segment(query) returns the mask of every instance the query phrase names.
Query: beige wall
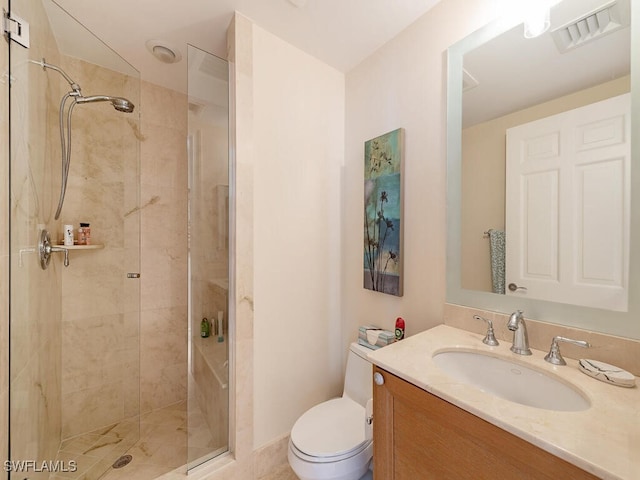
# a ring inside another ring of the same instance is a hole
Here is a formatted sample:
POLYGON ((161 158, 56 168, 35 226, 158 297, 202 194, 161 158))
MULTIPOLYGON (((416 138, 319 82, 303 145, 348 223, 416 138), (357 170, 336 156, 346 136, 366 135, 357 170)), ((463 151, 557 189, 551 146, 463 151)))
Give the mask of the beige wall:
POLYGON ((630 77, 626 76, 581 91, 466 128, 462 133, 462 216, 461 220, 462 252, 462 269, 461 278, 463 288, 491 292, 491 280, 488 239, 483 237, 483 233, 491 228, 504 230, 504 201, 506 129, 625 93, 630 90, 630 77))
POLYGON ((345 166, 343 174, 342 255, 342 298, 343 346, 356 337, 358 325, 373 323, 392 330, 396 317, 401 316, 406 320, 408 336, 441 323, 445 296, 446 236, 445 186, 446 166, 446 48, 493 18, 497 13, 495 2, 481 1, 444 0, 346 75, 346 127, 345 166), (365 141, 399 127, 405 128, 404 184, 404 297, 398 298, 362 289, 363 147, 365 141))
POLYGON ((344 129, 344 75, 255 25, 253 29, 253 132, 254 184, 254 315, 254 354, 255 448, 288 433, 296 419, 311 406, 341 393, 340 290, 340 265, 341 167, 343 159, 344 129))

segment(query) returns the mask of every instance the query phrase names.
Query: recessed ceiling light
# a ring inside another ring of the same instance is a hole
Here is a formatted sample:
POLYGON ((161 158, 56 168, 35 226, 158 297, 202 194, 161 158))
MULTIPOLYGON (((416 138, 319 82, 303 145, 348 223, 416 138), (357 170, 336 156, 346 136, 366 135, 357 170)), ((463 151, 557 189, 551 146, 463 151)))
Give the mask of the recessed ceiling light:
POLYGON ((169 43, 162 40, 154 40, 146 41, 146 46, 149 52, 160 61, 167 64, 177 63, 183 58, 179 50, 174 46, 169 43))

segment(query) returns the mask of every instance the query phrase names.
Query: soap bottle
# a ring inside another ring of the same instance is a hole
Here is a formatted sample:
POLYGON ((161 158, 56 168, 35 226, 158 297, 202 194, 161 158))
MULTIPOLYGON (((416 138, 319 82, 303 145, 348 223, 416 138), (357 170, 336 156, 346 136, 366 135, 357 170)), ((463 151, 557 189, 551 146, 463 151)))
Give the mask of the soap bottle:
POLYGON ((202 338, 206 338, 210 336, 210 325, 208 320, 206 317, 202 319, 201 324, 201 331, 200 333, 202 338))
MULTIPOLYGON (((82 232, 82 241, 78 243, 80 243, 84 245, 91 245, 91 234, 90 223, 80 223, 80 227, 77 231, 82 232)), ((79 236, 80 238, 80 234, 79 232, 79 236)))
POLYGON ((64 228, 64 238, 63 242, 65 246, 73 246, 74 244, 74 230, 73 225, 67 224, 65 224, 63 228, 64 228))

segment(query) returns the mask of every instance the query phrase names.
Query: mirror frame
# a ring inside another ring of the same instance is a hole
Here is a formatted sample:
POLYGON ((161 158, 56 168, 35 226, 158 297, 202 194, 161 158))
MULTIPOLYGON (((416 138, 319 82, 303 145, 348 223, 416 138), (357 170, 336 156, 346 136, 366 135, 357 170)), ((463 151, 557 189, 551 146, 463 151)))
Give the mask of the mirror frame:
MULTIPOLYGON (((632 160, 631 175, 630 249, 629 270, 629 300, 627 312, 618 312, 485 292, 469 290, 461 287, 461 221, 462 95, 462 71, 464 54, 516 26, 519 22, 497 19, 451 46, 447 51, 447 231, 447 264, 446 303, 509 314, 517 309, 523 310, 526 317, 545 322, 640 340, 640 164, 634 167, 633 160, 640 162, 640 134, 632 136, 631 143, 632 160)), ((640 0, 631 0, 631 125, 640 125, 640 0)))

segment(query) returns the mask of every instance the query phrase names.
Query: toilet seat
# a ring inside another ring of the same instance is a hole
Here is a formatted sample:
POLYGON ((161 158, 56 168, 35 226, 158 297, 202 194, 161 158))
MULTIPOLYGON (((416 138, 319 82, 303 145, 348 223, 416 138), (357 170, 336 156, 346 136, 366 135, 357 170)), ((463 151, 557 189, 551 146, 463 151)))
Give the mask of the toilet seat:
POLYGON ((290 449, 295 456, 300 459, 313 464, 334 463, 352 458, 358 455, 367 449, 372 443, 371 441, 366 441, 357 448, 344 454, 335 456, 321 457, 311 456, 302 452, 290 441, 290 449))
POLYGON ((291 442, 295 455, 306 461, 320 463, 335 462, 358 455, 373 441, 366 437, 365 426, 365 410, 361 405, 347 397, 341 397, 316 405, 300 417, 293 427, 291 433, 291 442))

